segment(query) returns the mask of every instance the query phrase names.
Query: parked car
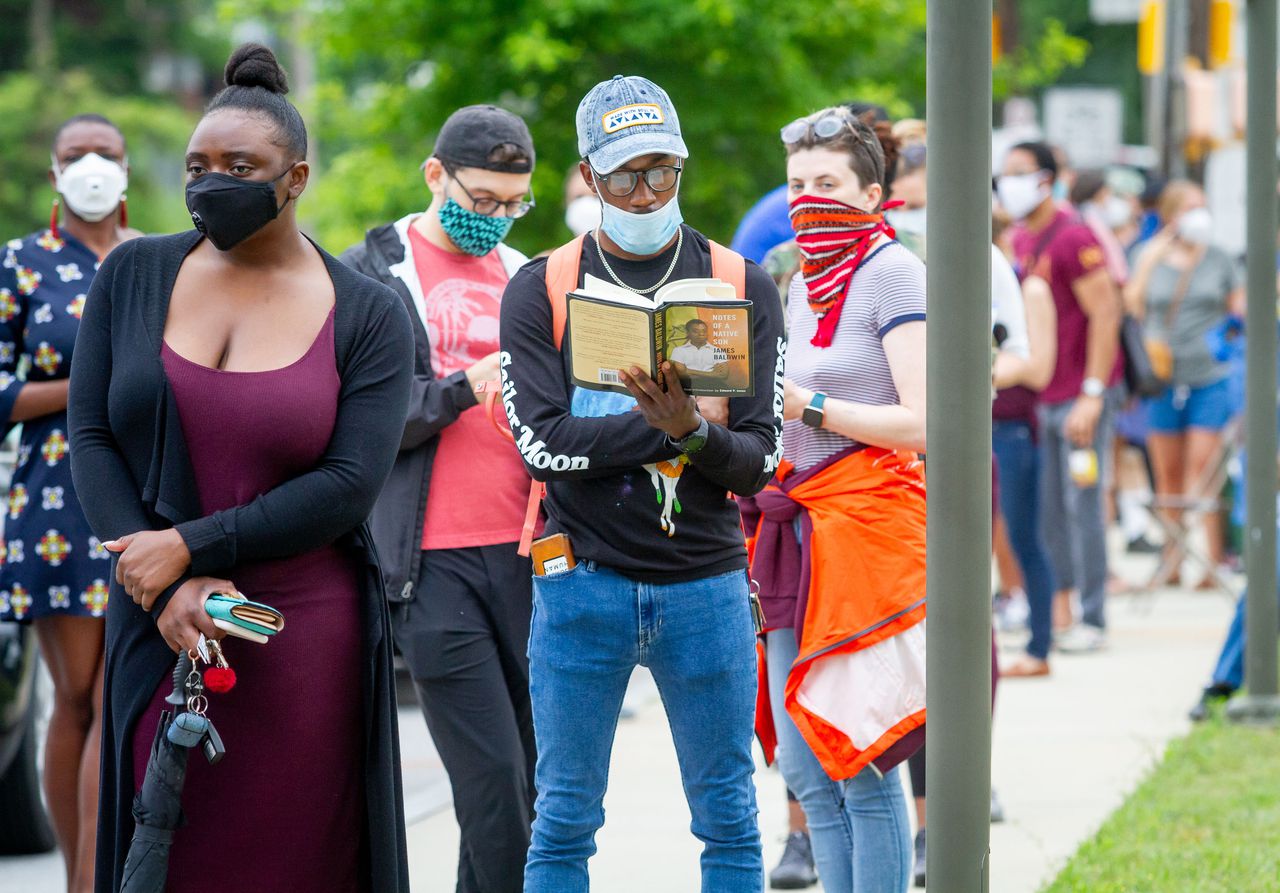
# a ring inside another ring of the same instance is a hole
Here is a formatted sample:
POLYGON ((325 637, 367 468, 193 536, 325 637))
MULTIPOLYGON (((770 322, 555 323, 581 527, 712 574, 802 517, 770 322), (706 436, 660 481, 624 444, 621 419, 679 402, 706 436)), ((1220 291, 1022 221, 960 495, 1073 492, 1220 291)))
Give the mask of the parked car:
MULTIPOLYGON (((48 852, 57 845, 42 798, 40 768, 50 686, 41 665, 35 633, 31 626, 0 622, 0 855, 22 855, 48 852)), ((0 448, 0 493, 7 491, 9 475, 14 463, 13 438, 9 438, 0 448)))
POLYGON ((0 623, 0 855, 21 855, 47 852, 55 848, 56 842, 42 799, 40 776, 40 752, 43 744, 42 697, 45 687, 39 685, 40 659, 34 631, 31 627, 12 623, 0 623))

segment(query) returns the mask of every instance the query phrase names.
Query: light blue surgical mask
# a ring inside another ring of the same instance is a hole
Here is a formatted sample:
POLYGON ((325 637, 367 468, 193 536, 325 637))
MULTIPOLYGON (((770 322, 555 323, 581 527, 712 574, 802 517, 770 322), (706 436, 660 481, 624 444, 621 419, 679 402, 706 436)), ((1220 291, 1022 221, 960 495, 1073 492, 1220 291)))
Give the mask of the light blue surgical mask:
POLYGON ((683 219, 678 204, 678 196, 673 196, 668 202, 656 211, 640 214, 624 211, 601 200, 602 212, 601 229, 622 249, 635 255, 650 255, 658 253, 675 235, 683 219))

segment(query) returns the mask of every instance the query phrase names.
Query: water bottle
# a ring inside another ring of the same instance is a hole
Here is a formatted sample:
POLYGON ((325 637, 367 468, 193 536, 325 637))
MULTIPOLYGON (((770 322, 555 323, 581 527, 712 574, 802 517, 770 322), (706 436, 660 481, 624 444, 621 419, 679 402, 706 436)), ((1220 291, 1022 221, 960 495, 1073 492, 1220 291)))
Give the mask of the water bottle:
POLYGON ((1095 486, 1098 481, 1098 457, 1096 452, 1092 447, 1073 449, 1069 456, 1069 469, 1072 480, 1077 487, 1086 488, 1095 486))

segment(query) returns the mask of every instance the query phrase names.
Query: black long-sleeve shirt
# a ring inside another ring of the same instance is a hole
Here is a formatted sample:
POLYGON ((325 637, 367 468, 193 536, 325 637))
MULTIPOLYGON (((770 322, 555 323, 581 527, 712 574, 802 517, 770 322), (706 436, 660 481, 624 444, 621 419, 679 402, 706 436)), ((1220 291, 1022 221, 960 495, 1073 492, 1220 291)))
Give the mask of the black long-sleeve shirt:
POLYGON ((78 337, 69 395, 72 465, 75 483, 91 527, 103 540, 172 524, 182 536, 191 554, 190 575, 225 573, 241 562, 284 557, 329 544, 364 523, 392 464, 401 436, 411 374, 412 338, 406 311, 393 292, 324 255, 337 295, 334 338, 342 377, 336 428, 318 467, 269 491, 249 503, 205 516, 200 510, 168 384, 158 360, 170 292, 183 258, 199 237, 194 233, 129 241, 108 258, 91 288, 78 337))
MULTIPOLYGON (((501 319, 503 400, 518 447, 534 479, 547 481, 548 533, 566 532, 578 559, 591 559, 640 581, 667 583, 696 579, 746 567, 746 554, 738 509, 729 492, 750 496, 764 487, 780 462, 783 397, 782 361, 786 343, 780 301, 771 277, 753 263, 747 262, 745 297, 753 302, 753 396, 730 399, 730 426, 711 425, 707 444, 683 465, 663 432, 649 425, 641 413, 626 411, 626 398, 573 387, 568 365, 568 334, 563 352, 556 349, 545 279, 545 258, 528 263, 512 279, 503 296, 501 319)), ((671 264, 674 248, 643 262, 609 257, 609 266, 627 284, 641 289, 656 284, 671 264)), ((684 245, 670 280, 711 276, 710 250, 705 237, 684 226, 684 245)), ((609 279, 592 236, 585 237, 578 281, 586 274, 609 279)))

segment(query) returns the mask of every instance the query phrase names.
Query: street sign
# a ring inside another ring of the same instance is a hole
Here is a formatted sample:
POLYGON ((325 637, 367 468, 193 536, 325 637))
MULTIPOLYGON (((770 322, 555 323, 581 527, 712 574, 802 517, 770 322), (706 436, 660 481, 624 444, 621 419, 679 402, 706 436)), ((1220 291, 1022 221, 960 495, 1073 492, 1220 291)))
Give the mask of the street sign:
POLYGON ((1072 166, 1078 169, 1100 167, 1114 163, 1121 149, 1123 132, 1123 100, 1119 90, 1101 87, 1062 87, 1046 90, 1044 97, 1044 128, 1047 141, 1065 151, 1072 166))
POLYGON ((1093 21, 1102 24, 1133 23, 1139 21, 1143 0, 1090 0, 1090 16, 1093 21))
POLYGON ((1205 172, 1205 188, 1207 204, 1214 221, 1214 242, 1235 258, 1245 255, 1246 241, 1245 215, 1243 211, 1247 204, 1246 157, 1245 144, 1234 143, 1215 150, 1209 155, 1205 172))

